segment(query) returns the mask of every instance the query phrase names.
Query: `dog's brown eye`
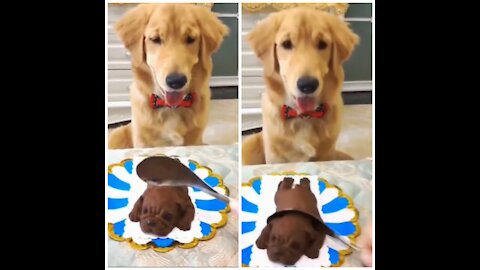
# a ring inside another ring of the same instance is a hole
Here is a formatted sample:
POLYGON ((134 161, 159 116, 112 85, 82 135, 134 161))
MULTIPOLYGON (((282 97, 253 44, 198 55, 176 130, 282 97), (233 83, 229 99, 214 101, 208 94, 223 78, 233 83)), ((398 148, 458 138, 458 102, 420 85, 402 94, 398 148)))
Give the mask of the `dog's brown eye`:
POLYGON ((162 215, 163 219, 165 219, 167 221, 171 221, 173 217, 173 215, 169 213, 166 213, 162 215))
POLYGON ((146 214, 147 212, 147 208, 143 208, 142 211, 143 214, 146 214))
POLYGON ((161 44, 162 41, 160 37, 156 36, 158 37, 151 37, 150 39, 153 43, 160 44, 161 44))
POLYGON ((322 50, 326 48, 327 47, 327 43, 324 41, 319 41, 318 46, 317 44, 318 48, 318 49, 322 50))
POLYGON ((283 48, 288 50, 292 49, 293 45, 291 41, 292 40, 286 40, 281 43, 281 44, 283 48))
POLYGON ((192 44, 195 40, 193 37, 189 36, 186 38, 186 43, 188 44, 192 44))

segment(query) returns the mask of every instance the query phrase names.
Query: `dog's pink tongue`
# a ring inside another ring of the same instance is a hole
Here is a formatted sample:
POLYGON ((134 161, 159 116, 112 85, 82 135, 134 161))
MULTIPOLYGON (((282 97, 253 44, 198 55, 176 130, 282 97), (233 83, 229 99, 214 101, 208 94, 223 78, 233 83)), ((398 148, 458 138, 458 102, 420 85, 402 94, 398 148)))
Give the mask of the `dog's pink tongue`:
POLYGON ((173 91, 167 91, 166 94, 166 101, 169 106, 177 106, 180 104, 184 97, 184 93, 183 92, 173 91))
POLYGON ((314 98, 310 97, 301 97, 297 98, 297 105, 302 113, 309 111, 313 111, 315 108, 315 102, 314 98))

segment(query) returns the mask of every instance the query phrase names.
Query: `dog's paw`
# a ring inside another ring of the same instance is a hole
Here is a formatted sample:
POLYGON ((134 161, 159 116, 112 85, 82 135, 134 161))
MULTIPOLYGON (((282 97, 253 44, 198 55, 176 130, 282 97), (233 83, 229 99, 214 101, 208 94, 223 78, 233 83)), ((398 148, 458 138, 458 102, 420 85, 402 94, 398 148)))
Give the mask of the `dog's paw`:
POLYGON ((288 163, 289 161, 289 160, 283 157, 279 156, 269 156, 271 157, 266 157, 266 163, 269 164, 288 163))
POLYGON ((192 125, 195 127, 199 127, 199 124, 196 118, 192 118, 191 121, 192 125))
POLYGON ((307 160, 315 156, 316 152, 315 148, 310 144, 308 143, 300 143, 298 148, 299 148, 302 153, 307 157, 307 160))
POLYGON ((177 133, 170 133, 168 136, 168 140, 170 141, 171 145, 176 146, 180 146, 184 144, 184 137, 177 133))

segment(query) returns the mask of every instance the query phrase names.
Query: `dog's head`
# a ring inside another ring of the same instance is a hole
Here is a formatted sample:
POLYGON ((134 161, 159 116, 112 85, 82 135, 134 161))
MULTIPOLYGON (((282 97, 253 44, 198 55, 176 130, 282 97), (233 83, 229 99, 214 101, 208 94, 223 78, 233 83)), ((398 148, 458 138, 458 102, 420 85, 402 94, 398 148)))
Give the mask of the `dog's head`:
POLYGON ((187 192, 178 187, 149 187, 138 200, 135 205, 129 216, 130 220, 134 222, 140 222, 140 226, 143 232, 161 236, 166 236, 176 227, 185 230, 190 229, 191 221, 193 220, 188 220, 191 216, 186 215, 187 207, 191 206, 191 201, 186 201, 189 195, 183 196, 179 196, 178 192, 187 192))
POLYGON ((219 47, 224 37, 228 32, 228 28, 209 10, 205 7, 189 4, 141 4, 127 12, 116 24, 115 28, 124 45, 131 53, 132 65, 151 73, 152 81, 160 95, 165 96, 169 104, 174 105, 180 103, 186 93, 196 89, 189 89, 195 77, 200 75, 194 73, 201 71, 209 77, 212 67, 211 56, 219 47))
POLYGON ((262 231, 260 236, 255 243, 259 249, 267 249, 267 254, 270 260, 285 265, 293 265, 304 255, 313 259, 319 257, 319 251, 322 246, 325 239, 325 233, 320 230, 316 230, 313 222, 310 217, 298 213, 293 212, 272 219, 262 231))
POLYGON ((328 97, 328 91, 338 91, 344 78, 342 63, 349 58, 359 38, 349 29, 348 25, 339 18, 322 11, 300 7, 275 13, 258 23, 248 37, 249 42, 256 55, 261 59, 264 69, 264 75, 274 87, 270 87, 272 91, 278 91, 270 94, 277 95, 281 101, 302 111, 308 111, 313 110, 323 97, 328 97))

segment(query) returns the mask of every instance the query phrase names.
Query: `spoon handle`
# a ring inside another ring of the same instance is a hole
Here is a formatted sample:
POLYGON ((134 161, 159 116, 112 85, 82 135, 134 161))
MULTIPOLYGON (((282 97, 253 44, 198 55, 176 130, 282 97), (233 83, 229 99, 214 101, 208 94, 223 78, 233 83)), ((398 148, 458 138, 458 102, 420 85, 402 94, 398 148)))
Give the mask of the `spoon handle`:
MULTIPOLYGON (((230 201, 229 197, 226 196, 218 192, 202 181, 193 186, 214 197, 226 203, 229 203, 230 201)), ((188 186, 178 181, 164 181, 161 183, 156 182, 152 181, 148 181, 148 184, 151 185, 160 187, 163 186, 188 186)))
POLYGON ((357 251, 361 250, 360 249, 355 243, 349 242, 348 242, 345 240, 340 236, 336 234, 335 234, 333 238, 334 239, 339 241, 343 244, 357 251))
POLYGON ((198 188, 212 196, 226 203, 229 203, 229 197, 226 196, 214 190, 208 186, 208 188, 204 187, 196 187, 198 188))

